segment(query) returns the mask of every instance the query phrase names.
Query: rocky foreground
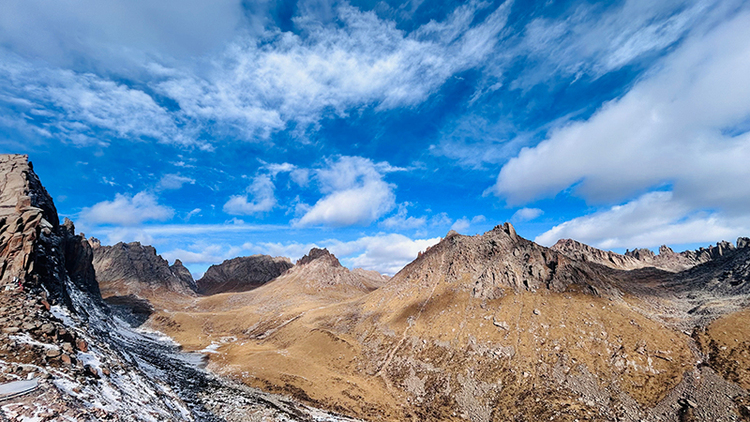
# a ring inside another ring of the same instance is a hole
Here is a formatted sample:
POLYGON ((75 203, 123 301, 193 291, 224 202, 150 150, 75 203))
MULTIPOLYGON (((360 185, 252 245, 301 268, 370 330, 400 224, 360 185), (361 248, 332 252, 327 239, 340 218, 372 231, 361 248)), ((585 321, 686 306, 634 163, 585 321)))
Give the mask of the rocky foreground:
POLYGON ((205 355, 184 353, 175 343, 158 334, 132 328, 114 315, 102 299, 92 263, 94 254, 89 241, 76 231, 70 220, 60 225, 53 201, 41 184, 26 156, 20 155, 2 155, 0 159, 0 327, 0 420, 35 421, 161 420, 236 421, 254 420, 303 421, 346 421, 351 419, 316 410, 289 399, 261 392, 214 375, 201 368, 205 365, 205 355))

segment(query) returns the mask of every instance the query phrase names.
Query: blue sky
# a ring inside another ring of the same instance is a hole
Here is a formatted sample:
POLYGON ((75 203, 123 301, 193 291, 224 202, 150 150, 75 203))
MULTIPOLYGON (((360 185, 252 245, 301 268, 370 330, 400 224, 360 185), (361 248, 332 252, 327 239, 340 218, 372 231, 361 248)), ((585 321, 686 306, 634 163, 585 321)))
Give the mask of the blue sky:
POLYGON ((511 220, 521 235, 547 245, 567 236, 608 250, 669 245, 678 250, 750 234, 750 8, 743 1, 669 1, 561 2, 349 1, 308 0, 294 1, 92 1, 5 0, 0 18, 0 152, 28 154, 63 215, 75 220, 78 229, 107 243, 137 240, 154 245, 167 260, 182 259, 196 275, 223 259, 257 253, 299 257, 313 246, 328 247, 347 264, 392 274, 450 230, 474 235, 511 220))

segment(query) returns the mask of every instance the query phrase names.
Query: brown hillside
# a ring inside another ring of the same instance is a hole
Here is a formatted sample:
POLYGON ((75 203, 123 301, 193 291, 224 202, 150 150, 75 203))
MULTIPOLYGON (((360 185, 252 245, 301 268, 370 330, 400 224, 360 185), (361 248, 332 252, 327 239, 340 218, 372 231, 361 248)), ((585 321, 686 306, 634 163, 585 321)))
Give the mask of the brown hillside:
MULTIPOLYGON (((251 292, 202 298, 188 311, 160 313, 151 323, 196 350, 214 344, 218 353, 212 354, 210 368, 266 390, 289 393, 311 403, 370 420, 459 420, 482 421, 527 420, 678 420, 685 393, 700 387, 709 393, 700 397, 726 396, 726 380, 700 384, 700 379, 713 379, 709 368, 695 367, 699 359, 691 349, 692 338, 662 319, 647 317, 677 293, 660 296, 648 289, 668 287, 666 272, 655 273, 647 285, 635 286, 637 275, 574 259, 519 237, 508 223, 480 236, 463 236, 452 233, 397 274, 386 285, 369 293, 330 281, 334 265, 329 262, 321 273, 300 265, 279 278, 251 292)), ((697 398, 703 415, 737 415, 737 405, 697 398)))

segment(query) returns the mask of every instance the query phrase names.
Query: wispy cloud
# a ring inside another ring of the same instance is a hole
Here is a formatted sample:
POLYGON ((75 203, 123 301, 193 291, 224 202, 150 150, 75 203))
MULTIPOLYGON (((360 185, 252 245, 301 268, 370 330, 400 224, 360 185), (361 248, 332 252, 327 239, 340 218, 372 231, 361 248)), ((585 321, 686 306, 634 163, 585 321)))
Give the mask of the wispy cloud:
POLYGON ((207 147, 206 143, 198 142, 190 129, 179 128, 172 113, 156 103, 152 97, 144 92, 90 73, 78 73, 64 69, 35 66, 0 50, 0 107, 12 110, 11 114, 43 130, 46 136, 55 137, 79 145, 106 144, 112 139, 146 139, 176 145, 207 147))
POLYGON ((365 12, 344 3, 336 9, 338 24, 325 25, 300 18, 296 22, 301 34, 271 32, 263 40, 249 39, 236 42, 228 48, 212 73, 204 79, 187 72, 154 85, 159 92, 178 101, 182 112, 191 119, 220 121, 244 134, 245 139, 268 138, 272 132, 287 128, 288 122, 293 122, 298 131, 317 127, 321 118, 329 116, 346 116, 350 109, 370 105, 380 110, 413 105, 425 100, 454 74, 478 65, 493 51, 510 9, 509 3, 500 7, 473 27, 473 21, 482 5, 473 2, 458 8, 443 22, 431 22, 408 34, 396 28, 394 22, 382 20, 373 12, 365 12))
POLYGON ((396 214, 389 217, 380 222, 379 225, 384 228, 394 230, 392 229, 403 230, 414 229, 422 227, 427 223, 427 217, 420 217, 408 216, 408 211, 407 206, 403 204, 399 204, 398 210, 396 214))
POLYGON ((576 4, 563 17, 554 19, 539 17, 527 24, 514 54, 534 64, 512 82, 512 87, 526 90, 540 83, 548 83, 550 76, 560 78, 578 78, 584 75, 595 78, 634 62, 648 54, 661 51, 675 43, 691 29, 699 18, 705 17, 715 1, 703 1, 688 3, 680 1, 655 2, 646 0, 627 0, 614 7, 604 9, 601 4, 576 4))
POLYGON ((162 189, 171 190, 181 189, 184 184, 194 184, 196 180, 192 178, 183 176, 176 174, 165 174, 160 180, 156 188, 162 189))
POLYGON ((470 219, 465 216, 455 221, 451 226, 451 230, 454 230, 460 233, 466 233, 472 225, 484 222, 487 219, 482 215, 478 215, 470 219))

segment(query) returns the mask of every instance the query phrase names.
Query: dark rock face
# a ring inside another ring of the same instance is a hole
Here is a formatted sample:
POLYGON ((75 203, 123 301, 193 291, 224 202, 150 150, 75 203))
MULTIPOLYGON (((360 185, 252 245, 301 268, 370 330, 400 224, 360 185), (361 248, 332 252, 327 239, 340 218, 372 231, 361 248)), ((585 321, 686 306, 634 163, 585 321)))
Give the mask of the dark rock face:
POLYGON ((178 258, 171 267, 170 265, 170 269, 173 275, 180 279, 183 285, 188 287, 193 292, 197 291, 197 286, 195 281, 192 275, 189 270, 185 267, 178 258))
POLYGON ((228 292, 238 292, 252 290, 279 276, 287 270, 294 266, 288 258, 260 255, 254 255, 247 257, 240 257, 227 260, 220 264, 210 266, 203 277, 197 281, 197 289, 199 293, 206 295, 228 292))
MULTIPOLYGON (((138 242, 126 243, 121 242, 113 246, 101 246, 93 248, 93 264, 96 271, 96 276, 104 296, 138 294, 145 291, 163 289, 182 294, 195 294, 196 286, 189 271, 178 260, 171 268, 167 261, 157 254, 152 246, 142 245, 138 242)), ((87 242, 95 245, 99 242, 94 239, 87 242)))
POLYGON ((89 294, 93 298, 100 301, 101 297, 91 263, 91 250, 83 235, 76 235, 73 223, 66 219, 65 224, 59 226, 59 219, 52 199, 41 184, 26 155, 1 155, 0 160, 0 173, 4 176, 0 181, 0 263, 0 278, 2 284, 19 283, 30 289, 43 287, 51 294, 50 301, 61 301, 71 308, 71 303, 66 283, 68 277, 75 286, 89 294))

